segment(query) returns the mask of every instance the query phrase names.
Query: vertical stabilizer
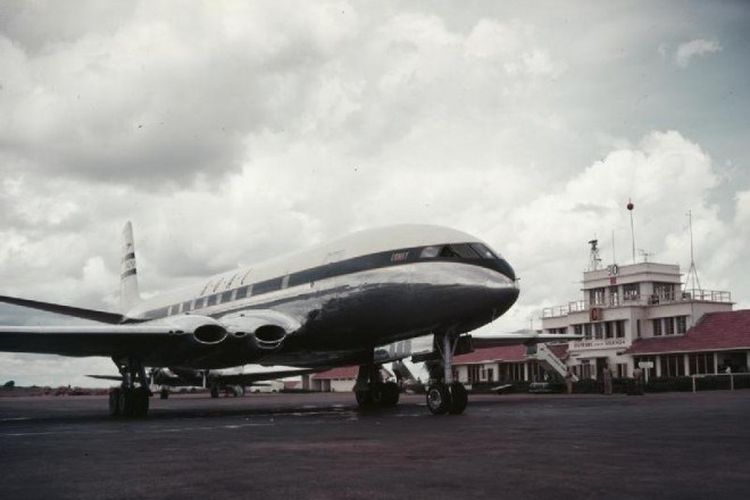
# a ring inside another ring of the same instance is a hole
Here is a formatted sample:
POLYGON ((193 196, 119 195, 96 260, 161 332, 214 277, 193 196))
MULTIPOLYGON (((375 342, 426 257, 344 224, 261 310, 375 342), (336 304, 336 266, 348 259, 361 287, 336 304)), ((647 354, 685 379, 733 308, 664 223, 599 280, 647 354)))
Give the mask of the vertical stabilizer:
POLYGON ((134 241, 133 237, 132 224, 128 221, 123 230, 123 241, 121 265, 120 304, 121 313, 125 314, 129 310, 140 300, 137 278, 137 273, 134 241))

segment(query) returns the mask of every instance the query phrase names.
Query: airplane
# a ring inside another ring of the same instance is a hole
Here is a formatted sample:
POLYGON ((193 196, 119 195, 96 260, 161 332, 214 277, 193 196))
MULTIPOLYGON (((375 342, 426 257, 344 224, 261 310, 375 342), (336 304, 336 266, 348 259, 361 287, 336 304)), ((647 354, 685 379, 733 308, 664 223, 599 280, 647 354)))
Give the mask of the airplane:
POLYGON ((112 416, 142 417, 148 413, 150 392, 145 366, 206 370, 220 369, 254 363, 311 368, 360 365, 354 389, 357 404, 363 408, 395 406, 400 398, 397 384, 380 379, 381 358, 376 356, 377 346, 433 334, 434 352, 443 366, 443 375, 428 386, 425 400, 431 414, 463 414, 469 400, 465 387, 453 378, 452 359, 484 341, 497 345, 567 340, 581 337, 530 332, 473 339, 466 333, 497 319, 515 303, 520 292, 512 265, 478 238, 455 229, 428 225, 402 225, 363 230, 313 248, 275 258, 264 263, 211 276, 201 282, 142 300, 139 292, 132 224, 128 221, 123 231, 119 313, 83 308, 16 297, 0 296, 1 302, 97 321, 102 325, 58 326, 0 326, 0 351, 56 354, 66 356, 104 356, 112 358, 122 378, 120 387, 110 390, 109 411, 112 416))

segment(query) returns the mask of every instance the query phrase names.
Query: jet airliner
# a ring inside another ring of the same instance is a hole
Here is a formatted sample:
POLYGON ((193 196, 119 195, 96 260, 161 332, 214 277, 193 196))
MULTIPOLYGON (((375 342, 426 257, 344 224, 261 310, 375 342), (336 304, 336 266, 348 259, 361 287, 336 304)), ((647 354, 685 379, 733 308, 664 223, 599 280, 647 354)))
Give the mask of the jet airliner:
MULTIPOLYGON (((508 262, 479 238, 449 228, 424 225, 402 225, 361 231, 322 245, 252 266, 212 276, 201 282, 147 299, 140 299, 132 226, 128 221, 123 231, 119 314, 110 312, 0 295, 2 302, 98 321, 102 325, 66 326, 0 326, 0 351, 56 354, 66 356, 104 356, 112 358, 121 375, 121 385, 110 392, 109 409, 113 416, 146 416, 150 397, 146 367, 200 370, 220 369, 251 363, 292 366, 312 369, 357 364, 360 368, 354 390, 357 402, 361 407, 394 406, 400 397, 396 383, 381 381, 379 367, 385 361, 375 355, 377 346, 431 334, 434 338, 434 350, 442 362, 443 374, 428 387, 426 401, 433 414, 461 414, 469 401, 464 386, 453 379, 452 356, 472 349, 469 332, 498 318, 512 306, 520 293, 514 271, 508 262)), ((485 339, 495 345, 565 340, 566 336, 532 333, 497 335, 485 339)))

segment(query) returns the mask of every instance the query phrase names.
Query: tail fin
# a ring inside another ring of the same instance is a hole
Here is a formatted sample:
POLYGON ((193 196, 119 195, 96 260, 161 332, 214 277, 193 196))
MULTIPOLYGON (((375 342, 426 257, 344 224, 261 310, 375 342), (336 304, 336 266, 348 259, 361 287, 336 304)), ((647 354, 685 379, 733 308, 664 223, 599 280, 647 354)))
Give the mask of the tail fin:
POLYGON ((138 288, 134 241, 133 237, 132 224, 128 221, 123 230, 123 242, 121 268, 120 303, 121 312, 124 314, 140 301, 140 296, 138 288))

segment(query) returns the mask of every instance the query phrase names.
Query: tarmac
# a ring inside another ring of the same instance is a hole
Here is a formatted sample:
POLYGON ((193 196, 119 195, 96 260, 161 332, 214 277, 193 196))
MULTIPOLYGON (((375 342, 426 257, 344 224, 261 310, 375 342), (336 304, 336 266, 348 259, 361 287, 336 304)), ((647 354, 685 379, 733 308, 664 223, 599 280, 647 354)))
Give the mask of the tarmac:
POLYGON ((204 395, 174 396, 167 400, 152 399, 150 417, 136 421, 106 417, 106 397, 96 396, 0 398, 0 498, 30 498, 203 498, 415 498, 662 498, 750 498, 750 391, 650 394, 643 397, 618 395, 473 395, 464 416, 430 416, 422 395, 403 396, 398 408, 361 414, 355 407, 352 394, 249 394, 241 398, 211 399, 204 395))

